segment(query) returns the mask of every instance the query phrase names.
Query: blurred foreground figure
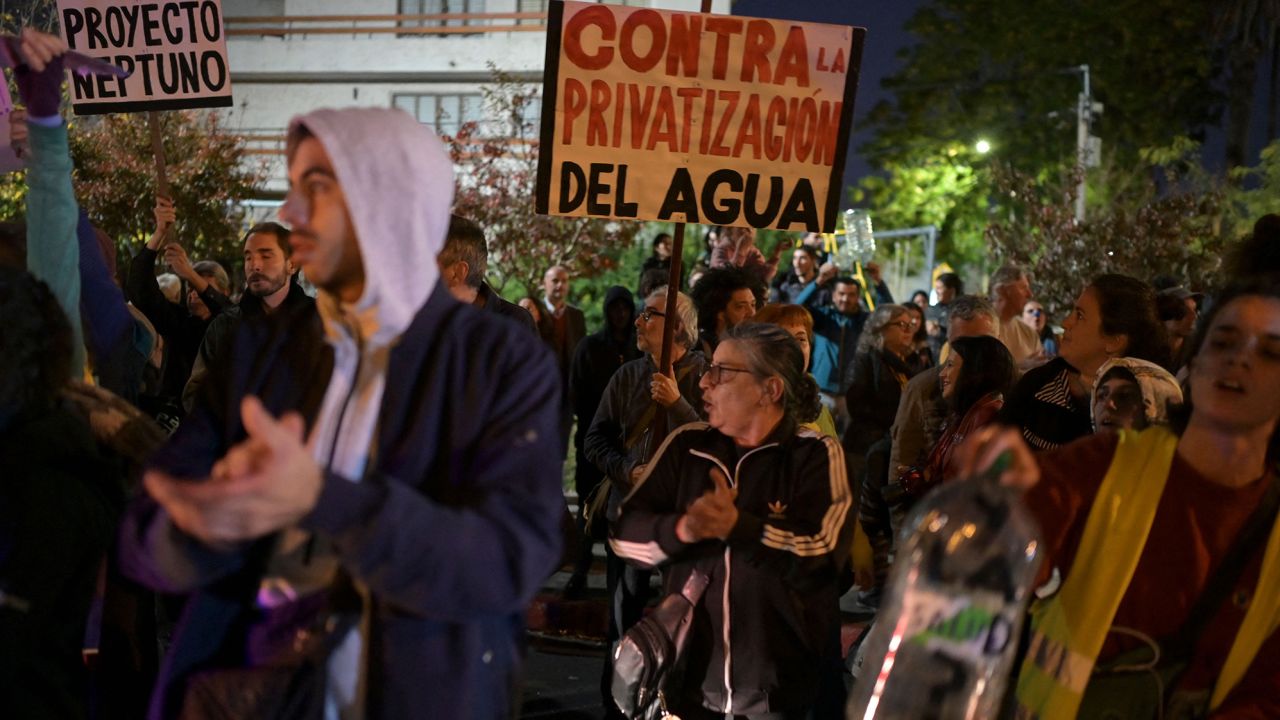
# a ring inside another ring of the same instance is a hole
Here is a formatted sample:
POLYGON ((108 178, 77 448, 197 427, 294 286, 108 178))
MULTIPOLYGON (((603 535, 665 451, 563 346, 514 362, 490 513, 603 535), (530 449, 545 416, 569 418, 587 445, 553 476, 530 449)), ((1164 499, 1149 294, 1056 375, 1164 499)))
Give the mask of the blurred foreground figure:
POLYGON ((553 357, 516 324, 457 301, 440 280, 436 259, 449 226, 454 172, 439 139, 403 112, 379 109, 320 110, 294 120, 288 134, 289 190, 280 218, 291 226, 292 260, 317 287, 319 317, 295 318, 288 309, 240 323, 225 362, 211 368, 190 417, 156 458, 144 481, 150 496, 132 506, 123 533, 124 563, 136 577, 156 588, 192 594, 154 695, 150 716, 403 718, 416 717, 500 718, 510 715, 521 658, 522 611, 559 556, 562 501, 556 444, 559 394, 553 357))

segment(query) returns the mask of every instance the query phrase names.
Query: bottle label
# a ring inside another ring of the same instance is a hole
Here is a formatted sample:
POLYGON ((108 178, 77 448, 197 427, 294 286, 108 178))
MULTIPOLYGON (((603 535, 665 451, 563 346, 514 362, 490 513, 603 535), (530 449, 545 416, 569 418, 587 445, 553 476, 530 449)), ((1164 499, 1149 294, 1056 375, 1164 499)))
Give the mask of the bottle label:
POLYGON ((1001 596, 991 593, 949 594, 916 588, 904 600, 905 615, 909 618, 903 635, 909 642, 956 659, 977 663, 990 662, 999 658, 1012 639, 1013 625, 1001 596))

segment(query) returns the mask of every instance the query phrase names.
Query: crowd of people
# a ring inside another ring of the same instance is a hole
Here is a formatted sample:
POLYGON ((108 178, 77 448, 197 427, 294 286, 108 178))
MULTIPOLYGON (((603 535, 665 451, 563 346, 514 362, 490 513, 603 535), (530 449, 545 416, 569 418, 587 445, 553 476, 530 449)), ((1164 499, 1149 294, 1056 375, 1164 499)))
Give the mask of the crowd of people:
MULTIPOLYGON (((64 43, 27 30, 14 77, 27 113, 22 130, 29 184, 25 225, 0 225, 0 670, 0 714, 6 717, 509 718, 519 705, 525 608, 560 562, 573 568, 564 596, 584 595, 595 542, 605 542, 610 648, 644 616, 655 571, 669 593, 700 572, 710 580, 693 614, 680 672, 663 690, 668 712, 683 718, 842 718, 849 675, 839 601, 849 591, 874 612, 912 508, 931 490, 1012 458, 1004 473, 1041 525, 1044 557, 1030 628, 1006 705, 1011 717, 1140 717, 1113 683, 1142 651, 1170 682, 1154 705, 1179 718, 1280 718, 1280 534, 1276 459, 1280 402, 1280 216, 1263 217, 1225 265, 1221 287, 1190 290, 1176 279, 1104 274, 1087 280, 1056 330, 1027 268, 1005 263, 990 275, 987 294, 969 294, 953 272, 899 305, 877 267, 839 268, 815 234, 799 239, 781 270, 781 246, 767 256, 744 228, 712 228, 701 265, 674 276, 671 236, 658 235, 636 288, 609 288, 598 329, 570 301, 568 269, 548 267, 541 296, 508 303, 488 284, 485 228, 452 212, 454 169, 440 140, 407 114, 387 109, 316 110, 291 121, 287 144, 289 190, 278 217, 244 233, 242 285, 219 263, 187 257, 168 198, 155 201, 153 233, 116 279, 114 247, 77 203, 60 97, 64 43), (579 517, 568 519, 560 475, 572 447, 579 517), (579 553, 562 558, 565 532, 579 536, 579 553)), ((613 652, 601 667, 601 713, 615 718, 613 652)))

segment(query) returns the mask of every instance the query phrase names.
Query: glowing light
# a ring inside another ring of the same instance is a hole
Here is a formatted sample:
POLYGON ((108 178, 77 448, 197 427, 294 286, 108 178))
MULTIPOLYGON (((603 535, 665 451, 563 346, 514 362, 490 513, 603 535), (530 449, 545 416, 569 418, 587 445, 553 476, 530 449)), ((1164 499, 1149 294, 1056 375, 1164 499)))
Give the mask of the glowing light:
POLYGON ((980 154, 984 154, 988 153, 991 149, 991 145, 988 141, 984 139, 979 139, 975 145, 975 150, 980 154))

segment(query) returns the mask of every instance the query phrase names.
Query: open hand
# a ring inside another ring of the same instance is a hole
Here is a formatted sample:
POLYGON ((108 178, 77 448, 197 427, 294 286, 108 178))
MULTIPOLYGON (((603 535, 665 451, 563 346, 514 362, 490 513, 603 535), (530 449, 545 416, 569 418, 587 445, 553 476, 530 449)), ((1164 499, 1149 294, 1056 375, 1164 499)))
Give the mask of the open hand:
POLYGON ((714 487, 691 504, 677 524, 676 534, 683 542, 696 542, 708 539, 727 539, 738 519, 738 512, 736 505, 737 490, 729 486, 727 478, 719 468, 713 468, 710 472, 714 487))

